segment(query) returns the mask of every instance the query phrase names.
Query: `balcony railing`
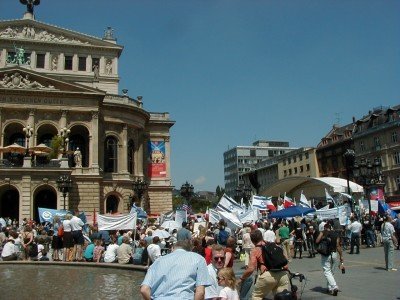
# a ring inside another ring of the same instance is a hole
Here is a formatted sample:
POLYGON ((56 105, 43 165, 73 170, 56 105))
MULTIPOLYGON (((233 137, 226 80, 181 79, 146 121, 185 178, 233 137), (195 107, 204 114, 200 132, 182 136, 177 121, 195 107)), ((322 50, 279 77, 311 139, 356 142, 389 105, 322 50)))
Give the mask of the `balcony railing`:
MULTIPOLYGON (((60 168, 60 161, 58 160, 52 160, 49 162, 44 162, 36 161, 36 160, 32 162, 31 167, 34 168, 44 168, 42 169, 51 168, 60 168)), ((3 168, 22 168, 23 166, 23 161, 19 160, 15 160, 13 161, 6 159, 0 159, 0 169, 3 168)))

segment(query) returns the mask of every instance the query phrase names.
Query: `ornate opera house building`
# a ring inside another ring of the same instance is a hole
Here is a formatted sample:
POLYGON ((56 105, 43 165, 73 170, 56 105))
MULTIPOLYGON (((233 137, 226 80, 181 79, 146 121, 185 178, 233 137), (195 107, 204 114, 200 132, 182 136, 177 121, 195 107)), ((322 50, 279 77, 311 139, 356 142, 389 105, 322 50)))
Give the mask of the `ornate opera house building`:
POLYGON ((125 89, 119 94, 119 81, 118 66, 123 47, 117 44, 111 28, 106 28, 103 39, 51 25, 35 20, 32 6, 21 19, 0 21, 0 159, 0 217, 9 217, 17 219, 30 218, 38 219, 38 207, 58 209, 78 209, 87 213, 126 213, 132 204, 141 205, 151 213, 161 213, 172 209, 172 190, 170 172, 170 129, 174 124, 167 113, 146 112, 140 96, 132 98, 125 89))

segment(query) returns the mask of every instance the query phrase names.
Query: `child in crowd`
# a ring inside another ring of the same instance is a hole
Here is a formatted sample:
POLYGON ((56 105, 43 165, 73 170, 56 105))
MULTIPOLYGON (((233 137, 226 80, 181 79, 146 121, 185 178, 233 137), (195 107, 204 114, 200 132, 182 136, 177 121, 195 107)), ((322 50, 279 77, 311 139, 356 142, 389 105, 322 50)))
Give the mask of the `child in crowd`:
POLYGON ((41 252, 41 258, 40 256, 39 261, 49 261, 49 258, 47 256, 47 251, 44 249, 42 249, 41 252))
POLYGON ((100 239, 95 241, 95 245, 93 253, 93 261, 98 263, 101 262, 102 256, 104 251, 104 247, 102 245, 102 240, 100 239))
POLYGON ((219 285, 224 287, 221 291, 220 290, 219 299, 224 300, 239 300, 239 296, 237 291, 236 288, 236 280, 234 272, 232 268, 222 268, 218 273, 218 277, 217 277, 219 285))
POLYGON ((93 262, 93 258, 94 250, 95 246, 93 242, 90 242, 86 247, 84 253, 84 258, 86 262, 93 262))

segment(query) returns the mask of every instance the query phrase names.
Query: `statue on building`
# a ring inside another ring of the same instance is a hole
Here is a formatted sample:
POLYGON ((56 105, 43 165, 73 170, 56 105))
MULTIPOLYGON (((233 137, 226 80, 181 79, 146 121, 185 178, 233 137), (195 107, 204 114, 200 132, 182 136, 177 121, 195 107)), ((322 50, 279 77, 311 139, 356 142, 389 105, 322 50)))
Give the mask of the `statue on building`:
POLYGON ((81 168, 82 166, 82 155, 80 150, 79 147, 77 147, 74 153, 74 157, 75 167, 81 168))
POLYGON ((96 63, 93 67, 94 79, 97 80, 99 79, 99 67, 96 63))
POLYGON ((51 63, 52 65, 51 66, 52 70, 57 70, 58 64, 58 58, 55 54, 52 58, 52 63, 51 63))
POLYGON ((111 75, 112 73, 112 61, 109 59, 108 58, 105 69, 106 72, 104 72, 108 75, 111 75))
POLYGON ((34 6, 38 6, 40 4, 40 0, 20 0, 20 3, 27 6, 27 12, 33 14, 34 6))

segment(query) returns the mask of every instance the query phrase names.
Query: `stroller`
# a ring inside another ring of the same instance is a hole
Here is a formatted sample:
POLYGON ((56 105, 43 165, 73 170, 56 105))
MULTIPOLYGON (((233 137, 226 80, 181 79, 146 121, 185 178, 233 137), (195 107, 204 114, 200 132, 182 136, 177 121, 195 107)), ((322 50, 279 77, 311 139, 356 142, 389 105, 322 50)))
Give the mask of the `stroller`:
POLYGON ((293 273, 289 271, 291 270, 287 270, 289 279, 290 287, 290 291, 286 290, 282 291, 283 292, 278 293, 274 296, 274 300, 296 300, 301 299, 301 296, 304 290, 305 284, 301 286, 301 293, 299 298, 297 294, 298 290, 298 286, 293 284, 293 280, 294 278, 298 278, 300 283, 305 282, 305 278, 306 279, 304 275, 300 273, 293 273))

